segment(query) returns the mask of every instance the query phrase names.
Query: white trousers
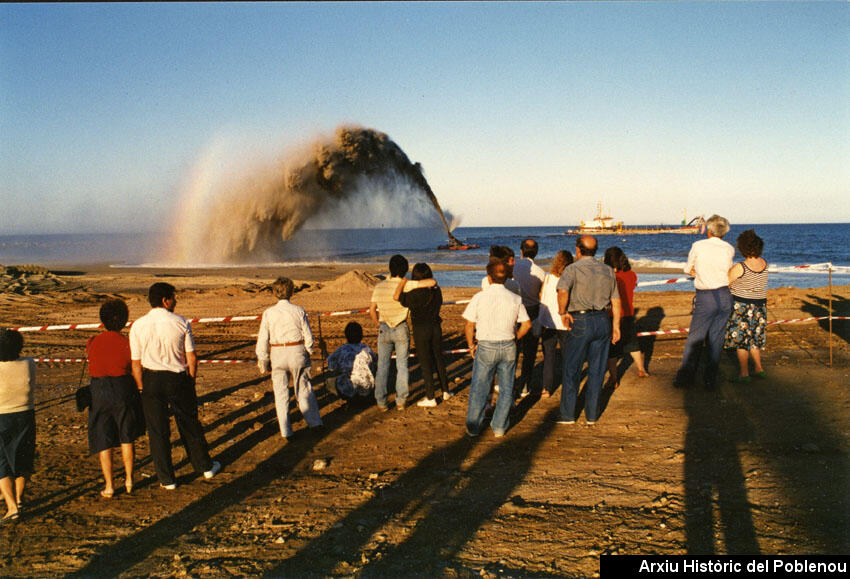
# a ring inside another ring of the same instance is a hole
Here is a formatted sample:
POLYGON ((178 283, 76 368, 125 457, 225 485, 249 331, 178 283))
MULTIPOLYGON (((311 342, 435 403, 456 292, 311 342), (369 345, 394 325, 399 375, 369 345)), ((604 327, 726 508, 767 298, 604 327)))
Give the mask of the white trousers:
POLYGON ((270 351, 271 373, 277 415, 282 436, 290 437, 293 433, 289 417, 289 396, 290 376, 294 385, 297 404, 309 427, 314 427, 322 425, 318 404, 310 382, 310 361, 309 354, 303 346, 292 346, 290 347, 272 347, 270 351))

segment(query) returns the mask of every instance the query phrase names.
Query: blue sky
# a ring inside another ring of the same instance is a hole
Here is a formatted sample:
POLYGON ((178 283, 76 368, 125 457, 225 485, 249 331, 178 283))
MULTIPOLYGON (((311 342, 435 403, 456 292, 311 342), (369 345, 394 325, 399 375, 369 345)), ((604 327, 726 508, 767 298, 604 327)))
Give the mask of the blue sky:
POLYGON ((172 211, 194 165, 212 143, 224 143, 234 158, 268 154, 308 141, 346 122, 386 131, 425 172, 442 205, 462 217, 462 225, 568 225, 593 216, 598 201, 627 223, 672 223, 688 215, 721 213, 734 222, 850 222, 850 4, 842 2, 414 3, 283 3, 27 4, 0 6, 0 233, 148 230, 157 228, 172 211))

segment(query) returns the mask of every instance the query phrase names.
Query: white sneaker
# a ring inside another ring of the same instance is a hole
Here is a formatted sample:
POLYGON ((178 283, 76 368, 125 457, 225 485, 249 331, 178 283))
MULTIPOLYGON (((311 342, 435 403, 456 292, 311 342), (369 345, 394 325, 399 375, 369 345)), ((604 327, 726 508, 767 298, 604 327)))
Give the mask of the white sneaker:
POLYGON ((446 401, 453 397, 453 393, 449 391, 444 391, 442 395, 442 399, 445 401, 446 401))
POLYGON ((217 461, 213 461, 213 463, 210 470, 204 472, 204 478, 208 480, 213 478, 221 469, 221 464, 217 461))
POLYGON ((422 407, 433 407, 437 406, 437 403, 435 399, 423 398, 417 402, 417 406, 422 407))

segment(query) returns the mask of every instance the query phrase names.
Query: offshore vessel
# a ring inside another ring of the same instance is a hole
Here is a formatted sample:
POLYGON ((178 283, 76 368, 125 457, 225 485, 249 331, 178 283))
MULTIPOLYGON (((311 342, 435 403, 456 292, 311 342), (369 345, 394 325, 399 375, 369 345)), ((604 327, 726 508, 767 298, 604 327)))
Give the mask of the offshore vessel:
POLYGON ((626 227, 622 221, 616 221, 609 215, 604 214, 601 201, 599 203, 596 217, 589 221, 581 221, 579 227, 567 230, 565 234, 590 234, 594 235, 605 234, 623 235, 640 234, 659 234, 663 233, 696 234, 705 233, 705 220, 703 216, 699 216, 687 221, 686 213, 680 226, 660 226, 626 227))

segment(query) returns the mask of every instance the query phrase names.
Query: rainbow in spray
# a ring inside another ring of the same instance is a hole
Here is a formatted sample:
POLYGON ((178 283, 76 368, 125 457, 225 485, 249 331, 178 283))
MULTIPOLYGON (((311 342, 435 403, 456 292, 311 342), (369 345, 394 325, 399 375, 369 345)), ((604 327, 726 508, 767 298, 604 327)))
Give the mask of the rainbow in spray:
POLYGON ((331 138, 319 138, 270 166, 227 178, 216 174, 218 147, 214 146, 203 156, 191 176, 174 225, 170 259, 176 263, 231 263, 275 257, 275 250, 282 240, 290 239, 307 221, 330 215, 345 218, 344 225, 348 227, 364 226, 364 219, 374 219, 376 214, 390 226, 433 221, 436 216, 452 240, 448 220, 423 174, 421 165, 411 162, 401 148, 385 134, 372 129, 354 126, 340 126, 331 138))

